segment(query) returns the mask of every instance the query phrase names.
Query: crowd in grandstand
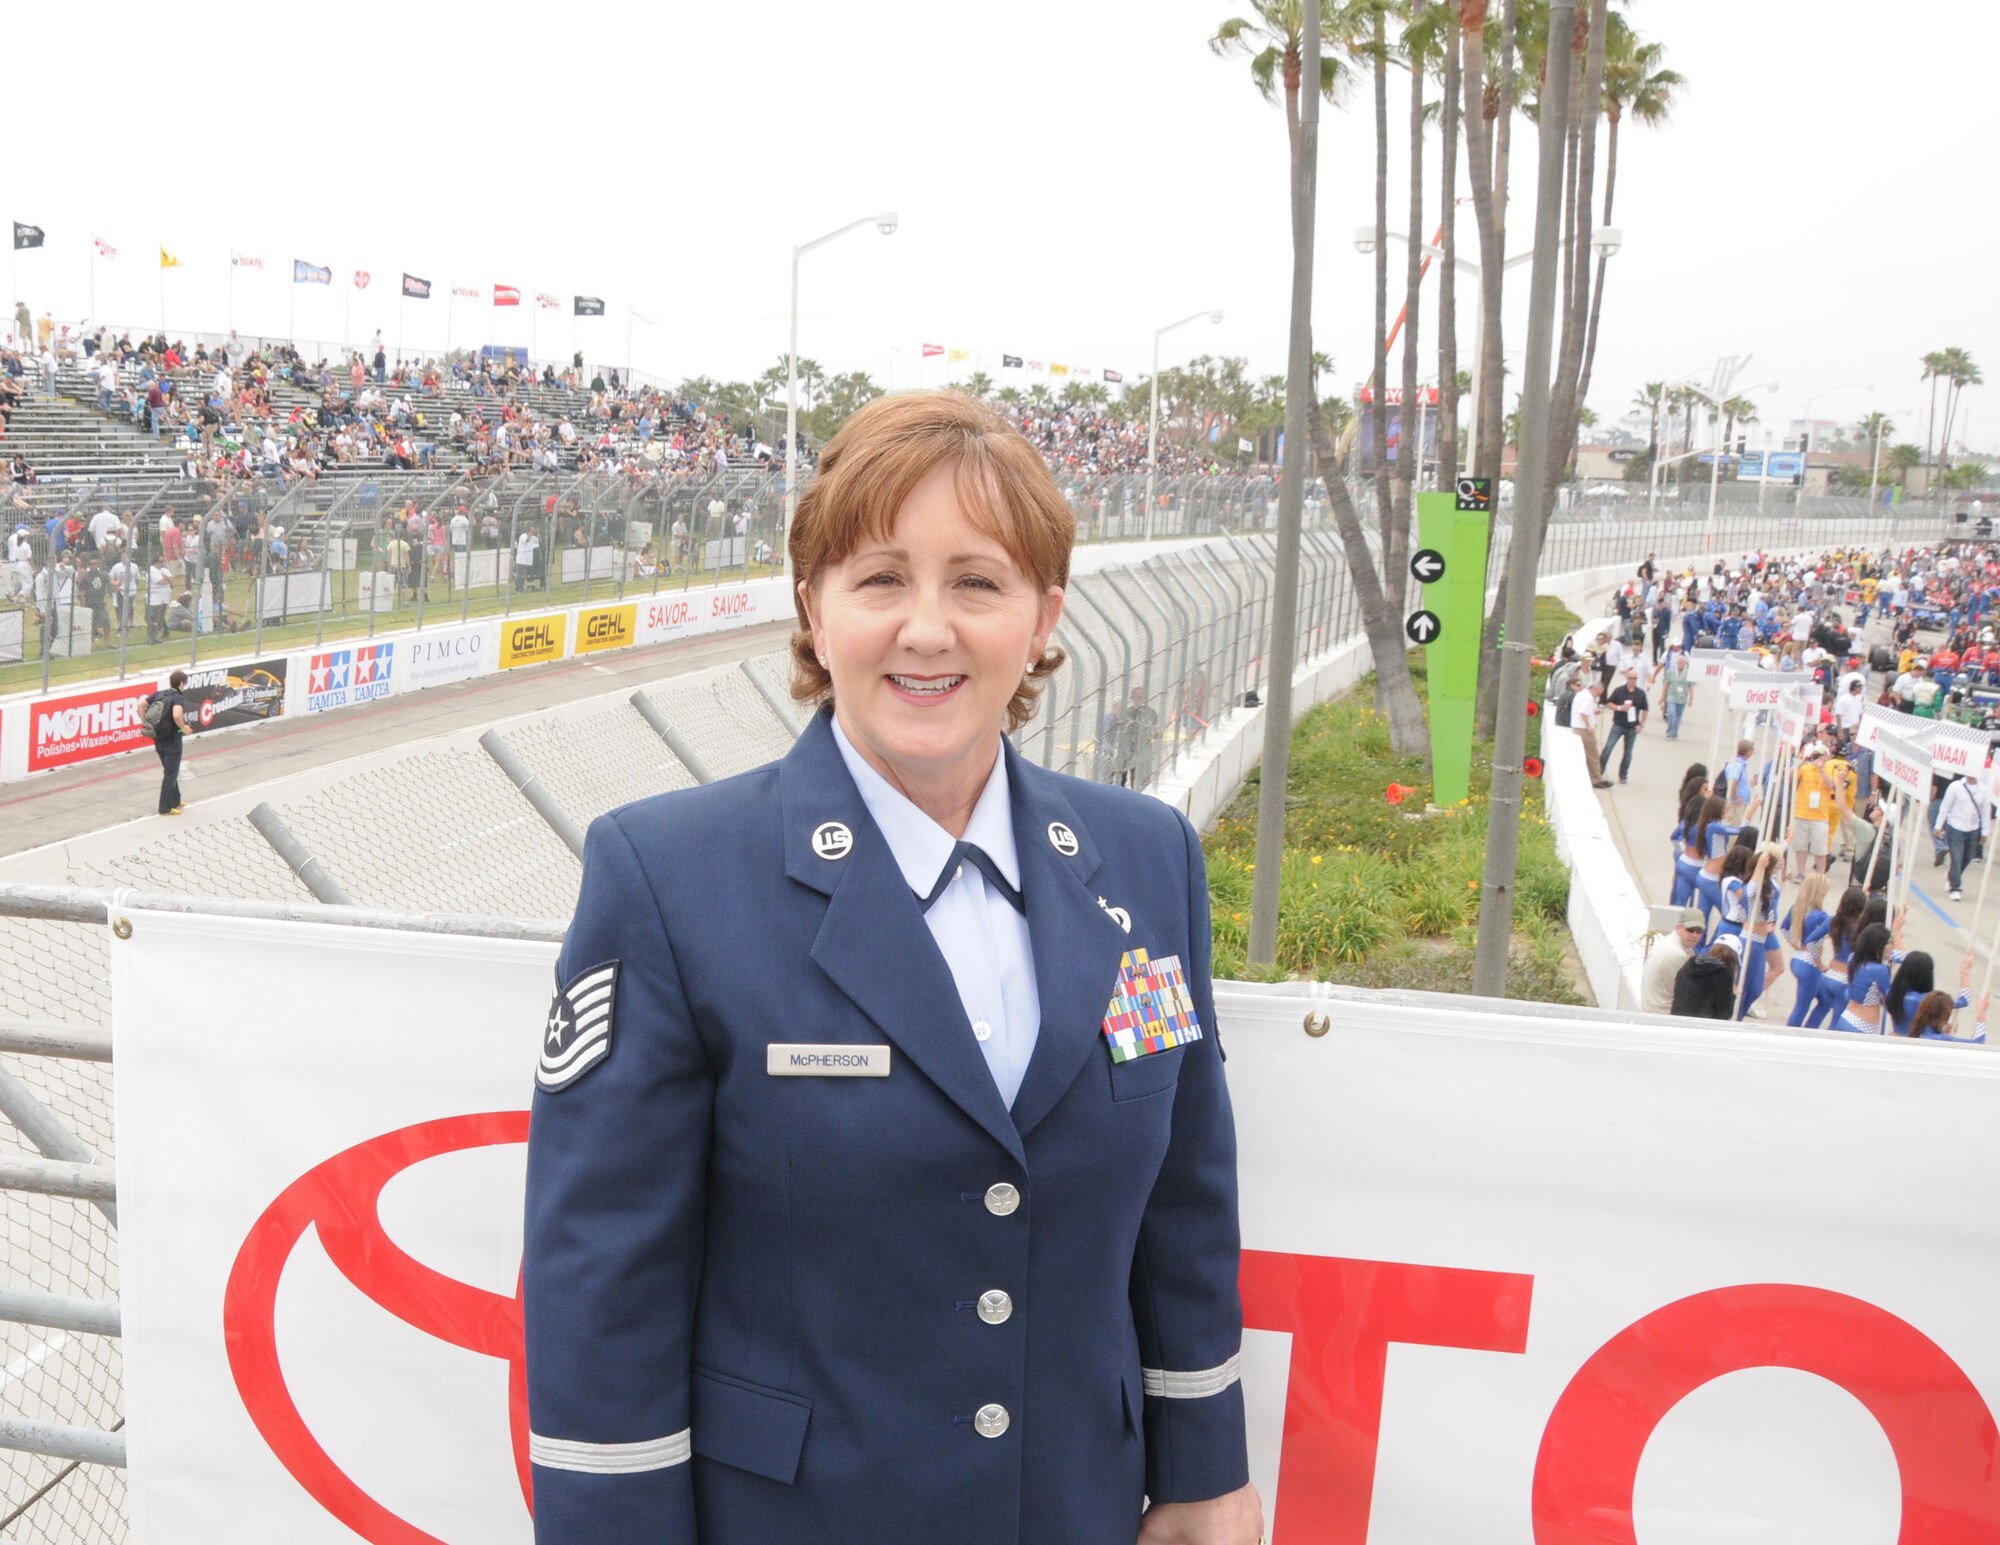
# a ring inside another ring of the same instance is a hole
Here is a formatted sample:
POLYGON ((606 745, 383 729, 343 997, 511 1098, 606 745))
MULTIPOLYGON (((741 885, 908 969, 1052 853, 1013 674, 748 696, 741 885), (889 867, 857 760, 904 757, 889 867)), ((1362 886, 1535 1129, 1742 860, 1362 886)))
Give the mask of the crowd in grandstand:
MULTIPOLYGON (((1891 551, 1833 550, 1811 560, 1750 554, 1740 566, 1665 574, 1648 561, 1617 597, 1616 614, 1586 636, 1567 640, 1549 679, 1555 721, 1577 730, 1594 782, 1612 789, 1612 749, 1624 745, 1618 784, 1631 769, 1635 733, 1660 703, 1666 739, 1676 739, 1694 683, 1691 650, 1755 651, 1761 669, 1804 673, 1814 681, 1806 730, 1798 746, 1778 743, 1775 716, 1758 716, 1722 766, 1688 765, 1676 801, 1670 903, 1683 908, 1679 928, 1656 944, 1645 973, 1645 1008, 1723 1018, 1765 1017, 1764 993, 1788 973, 1795 983, 1790 1022, 1862 1033, 1981 1040, 1986 1032, 1983 997, 1969 1028, 1957 1025, 1957 1011, 1970 1008, 1970 953, 1960 965, 1960 992, 1940 990, 1931 954, 1903 948, 1904 915, 1889 916, 1894 838, 1904 813, 1901 798, 1878 774, 1866 719, 1892 709, 1922 734, 1922 719, 1966 725, 1974 740, 2000 738, 2000 561, 1984 543, 1891 551), (1609 722, 1612 740, 1601 755, 1595 728, 1609 722)), ((1999 811, 1979 754, 1975 774, 1934 778, 1922 813, 1923 853, 1945 872, 1949 900, 1962 903, 1968 866, 1981 859, 1999 811)))

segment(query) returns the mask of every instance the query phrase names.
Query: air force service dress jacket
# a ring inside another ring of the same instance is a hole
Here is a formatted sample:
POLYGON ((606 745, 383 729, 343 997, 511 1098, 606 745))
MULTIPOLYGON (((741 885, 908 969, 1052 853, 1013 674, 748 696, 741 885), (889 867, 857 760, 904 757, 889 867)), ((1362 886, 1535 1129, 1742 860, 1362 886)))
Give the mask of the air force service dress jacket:
POLYGON ((591 825, 580 902, 561 955, 529 1137, 524 1293, 536 1539, 553 1545, 1132 1545, 1143 1501, 1204 1500, 1246 1484, 1234 1133, 1209 985, 1209 907, 1197 837, 1180 814, 1150 798, 1053 774, 1004 752, 1042 1018, 1036 1044, 1011 1111, 1003 1102, 925 917, 847 772, 823 710, 785 760, 729 780, 624 806, 591 825), (1188 1010, 1166 1049, 1115 1058, 1104 1022, 1166 958, 1177 958, 1188 1010))

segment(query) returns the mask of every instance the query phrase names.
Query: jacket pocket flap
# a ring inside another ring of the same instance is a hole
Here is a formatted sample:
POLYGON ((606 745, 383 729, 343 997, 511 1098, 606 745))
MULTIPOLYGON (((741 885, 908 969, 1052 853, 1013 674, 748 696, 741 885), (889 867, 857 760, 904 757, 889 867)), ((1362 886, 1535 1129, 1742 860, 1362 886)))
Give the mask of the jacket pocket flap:
POLYGON ((799 1397, 696 1369, 692 1378, 691 1447, 695 1454, 787 1485, 795 1478, 811 1413, 811 1404, 799 1397))

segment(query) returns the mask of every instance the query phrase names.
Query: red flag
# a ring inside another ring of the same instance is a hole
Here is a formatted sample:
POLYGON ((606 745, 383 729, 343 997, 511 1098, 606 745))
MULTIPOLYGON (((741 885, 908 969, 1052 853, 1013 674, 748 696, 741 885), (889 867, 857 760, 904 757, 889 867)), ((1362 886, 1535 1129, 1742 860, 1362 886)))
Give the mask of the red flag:
POLYGON ((559 299, 554 295, 544 292, 536 292, 537 305, 543 309, 558 309, 560 304, 559 299))
POLYGON ((358 290, 366 289, 371 279, 369 271, 354 271, 353 276, 354 287, 358 290))
POLYGON ((514 287, 495 284, 493 292, 493 303, 495 307, 512 306, 519 306, 521 301, 520 291, 514 287))
POLYGON ((926 343, 922 345, 922 356, 926 358, 943 356, 946 351, 943 345, 926 343))

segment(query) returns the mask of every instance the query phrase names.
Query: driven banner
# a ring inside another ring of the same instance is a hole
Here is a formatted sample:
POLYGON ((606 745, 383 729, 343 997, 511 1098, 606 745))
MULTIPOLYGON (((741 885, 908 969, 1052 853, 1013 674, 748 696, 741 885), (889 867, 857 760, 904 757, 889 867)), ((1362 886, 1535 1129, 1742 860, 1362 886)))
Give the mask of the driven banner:
MULTIPOLYGON (((1714 1545, 1873 1545, 1896 1538, 1982 1545, 2000 1537, 1999 1332, 1989 1301, 2000 1272, 2000 1228, 1978 1182, 2000 1165, 2000 1062, 1983 1049, 1511 1012, 1437 997, 1225 987, 1217 997, 1241 1149, 1245 1404, 1273 1545, 1714 1545)), ((527 1098, 550 985, 553 947, 136 912, 112 952, 129 1496, 135 1541, 523 1544, 529 1540, 516 1299, 527 1098), (228 1002, 185 990, 189 960, 232 961, 228 1002)))

